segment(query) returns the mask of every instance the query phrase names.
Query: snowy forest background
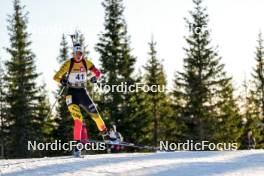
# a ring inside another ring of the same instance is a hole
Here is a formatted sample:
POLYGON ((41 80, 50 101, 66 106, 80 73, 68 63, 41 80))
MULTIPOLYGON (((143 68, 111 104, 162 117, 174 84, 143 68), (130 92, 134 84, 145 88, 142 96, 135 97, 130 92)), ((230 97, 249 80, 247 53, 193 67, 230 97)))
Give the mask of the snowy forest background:
MULTIPOLYGON (((124 137, 125 141, 148 145, 156 145, 161 141, 182 142, 188 140, 200 141, 205 140, 213 142, 237 142, 240 149, 246 149, 245 141, 248 131, 252 129, 253 135, 256 139, 256 148, 264 148, 264 51, 262 33, 257 34, 256 43, 255 58, 252 58, 255 62, 251 78, 243 83, 243 91, 234 96, 235 89, 232 83, 232 79, 227 72, 216 47, 211 44, 210 32, 206 30, 198 33, 196 29, 205 26, 210 26, 208 13, 202 0, 193 0, 195 7, 190 13, 186 12, 186 26, 193 26, 188 36, 183 36, 189 46, 184 48, 185 54, 183 61, 183 71, 176 70, 173 82, 174 88, 165 92, 110 92, 106 94, 93 92, 91 83, 86 86, 93 97, 103 118, 108 126, 113 122, 124 137)), ((63 98, 59 100, 54 112, 45 120, 51 107, 45 84, 39 85, 36 81, 40 75, 35 64, 37 57, 31 47, 30 35, 27 30, 28 16, 27 10, 19 0, 13 0, 13 11, 8 16, 8 28, 10 40, 10 45, 5 48, 9 54, 10 58, 1 58, 0 77, 0 144, 2 157, 9 158, 36 157, 68 154, 70 151, 27 151, 27 141, 52 142, 57 139, 66 142, 72 140, 72 121, 63 98)), ((99 68, 104 74, 101 84, 114 85, 127 81, 128 85, 142 82, 148 85, 162 85, 167 86, 167 81, 162 61, 157 56, 155 36, 149 42, 148 61, 143 67, 144 73, 136 73, 135 67, 138 57, 131 54, 130 39, 124 14, 125 8, 121 0, 104 0, 102 4, 105 10, 104 25, 102 32, 98 31, 99 35, 99 42, 94 46, 99 55, 100 64, 99 68)), ((66 34, 62 34, 57 60, 60 65, 66 60, 71 53, 71 43, 67 43, 66 34)), ((98 139, 98 132, 93 121, 87 116, 88 133, 91 139, 98 139)), ((79 42, 85 46, 85 37, 81 31, 76 31, 79 42)), ((89 57, 88 48, 85 53, 89 57)), ((58 86, 57 93, 62 89, 58 86)))

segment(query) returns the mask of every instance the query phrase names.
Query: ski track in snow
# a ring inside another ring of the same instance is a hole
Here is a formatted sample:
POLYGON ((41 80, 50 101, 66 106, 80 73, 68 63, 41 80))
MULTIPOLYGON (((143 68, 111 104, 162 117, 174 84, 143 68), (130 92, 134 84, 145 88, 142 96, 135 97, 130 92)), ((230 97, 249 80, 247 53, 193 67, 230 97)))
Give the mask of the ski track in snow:
POLYGON ((154 153, 108 154, 94 155, 85 155, 84 158, 62 157, 51 157, 28 159, 20 159, 0 160, 0 176, 28 176, 51 175, 65 176, 110 175, 151 175, 166 176, 170 175, 177 176, 253 176, 264 176, 264 150, 245 150, 243 151, 202 151, 198 152, 190 151, 166 152, 154 153))

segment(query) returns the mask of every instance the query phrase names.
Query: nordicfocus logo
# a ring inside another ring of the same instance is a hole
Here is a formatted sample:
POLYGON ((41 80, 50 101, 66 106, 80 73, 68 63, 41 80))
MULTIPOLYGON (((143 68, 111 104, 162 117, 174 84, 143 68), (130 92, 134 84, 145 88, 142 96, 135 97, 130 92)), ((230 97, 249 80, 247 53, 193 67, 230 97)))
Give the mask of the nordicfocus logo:
POLYGON ((195 26, 195 25, 190 23, 187 27, 189 28, 189 32, 192 32, 200 36, 201 37, 202 35, 211 33, 212 30, 207 27, 209 26, 205 25, 199 26, 195 26))
POLYGON ((165 92, 165 86, 163 85, 149 85, 142 83, 137 83, 129 85, 127 82, 122 82, 118 85, 104 85, 100 83, 97 84, 93 87, 94 91, 106 93, 113 92, 141 92, 139 91, 148 92, 165 92))
POLYGON ((107 144, 98 142, 99 143, 88 143, 82 144, 84 143, 78 143, 75 141, 70 141, 67 143, 62 143, 61 140, 55 140, 54 142, 50 143, 37 143, 37 141, 28 141, 27 149, 30 150, 37 150, 42 151, 44 150, 49 151, 47 150, 57 151, 62 150, 67 151, 71 151, 76 148, 80 150, 95 151, 101 151, 106 150, 106 145, 107 144))
POLYGON ((208 150, 213 151, 217 150, 220 151, 224 151, 237 150, 238 148, 238 144, 236 143, 214 143, 207 141, 195 142, 192 140, 187 140, 186 142, 178 143, 173 143, 166 141, 160 141, 160 145, 159 148, 162 152, 162 150, 169 151, 176 151, 180 150, 193 151, 199 151, 208 150))

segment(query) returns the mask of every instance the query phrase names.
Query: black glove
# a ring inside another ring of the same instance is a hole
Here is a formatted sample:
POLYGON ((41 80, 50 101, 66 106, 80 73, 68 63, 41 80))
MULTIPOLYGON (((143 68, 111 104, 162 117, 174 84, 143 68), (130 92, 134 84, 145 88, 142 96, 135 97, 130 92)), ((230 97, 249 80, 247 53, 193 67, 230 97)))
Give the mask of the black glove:
POLYGON ((68 82, 65 78, 62 78, 60 81, 61 85, 63 86, 67 86, 68 82))
POLYGON ((90 80, 91 83, 97 83, 97 79, 96 76, 93 76, 90 80))

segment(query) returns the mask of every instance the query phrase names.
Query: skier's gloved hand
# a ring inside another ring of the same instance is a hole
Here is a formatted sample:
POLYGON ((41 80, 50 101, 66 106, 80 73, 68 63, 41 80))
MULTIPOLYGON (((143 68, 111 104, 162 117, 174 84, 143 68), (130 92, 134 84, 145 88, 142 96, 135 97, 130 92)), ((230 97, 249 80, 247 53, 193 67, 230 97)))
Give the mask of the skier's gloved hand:
POLYGON ((63 86, 67 86, 68 82, 65 78, 62 78, 60 81, 61 85, 63 86))
POLYGON ((97 83, 97 79, 96 76, 93 76, 90 80, 91 83, 97 83))

